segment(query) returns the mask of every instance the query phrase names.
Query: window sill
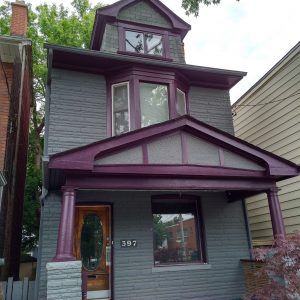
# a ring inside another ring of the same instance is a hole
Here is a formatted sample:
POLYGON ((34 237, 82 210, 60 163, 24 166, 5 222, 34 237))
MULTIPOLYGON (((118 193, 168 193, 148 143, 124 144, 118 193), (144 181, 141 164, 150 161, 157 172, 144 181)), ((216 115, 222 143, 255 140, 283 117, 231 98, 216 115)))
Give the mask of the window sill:
POLYGON ((120 51, 120 50, 116 52, 119 54, 128 55, 130 56, 146 58, 158 60, 167 61, 173 61, 173 59, 167 58, 162 56, 154 55, 150 55, 139 53, 130 52, 124 51, 120 51))
POLYGON ((161 266, 153 267, 152 269, 152 273, 166 272, 173 271, 178 271, 197 270, 204 270, 211 269, 211 264, 193 264, 189 265, 179 265, 165 266, 161 266))

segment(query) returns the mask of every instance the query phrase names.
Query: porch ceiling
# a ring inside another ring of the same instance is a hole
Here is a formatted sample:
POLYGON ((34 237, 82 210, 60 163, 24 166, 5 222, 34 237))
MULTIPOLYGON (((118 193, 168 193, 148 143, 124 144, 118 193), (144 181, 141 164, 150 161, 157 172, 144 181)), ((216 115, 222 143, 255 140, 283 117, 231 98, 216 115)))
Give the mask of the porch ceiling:
POLYGON ((48 166, 51 174, 58 173, 67 175, 68 184, 80 184, 86 188, 91 188, 99 184, 99 188, 114 188, 161 188, 165 189, 179 187, 186 189, 211 189, 246 190, 265 189, 277 181, 297 175, 299 170, 297 165, 243 141, 231 135, 199 121, 189 116, 184 116, 169 121, 151 126, 57 154, 51 157, 48 166))

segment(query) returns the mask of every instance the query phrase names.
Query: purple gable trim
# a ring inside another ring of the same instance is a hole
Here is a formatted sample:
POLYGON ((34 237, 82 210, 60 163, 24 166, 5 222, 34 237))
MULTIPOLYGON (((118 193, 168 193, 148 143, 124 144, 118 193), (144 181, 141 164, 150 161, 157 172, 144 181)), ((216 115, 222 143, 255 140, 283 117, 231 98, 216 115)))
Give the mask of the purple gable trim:
MULTIPOLYGON (((91 42, 91 49, 99 49, 100 45, 100 40, 102 40, 103 32, 103 28, 108 21, 111 22, 116 21, 118 15, 121 10, 126 7, 140 1, 141 0, 122 0, 110 5, 103 8, 98 9, 96 13, 92 35, 91 42)), ((173 28, 172 29, 180 34, 182 39, 184 38, 187 33, 191 28, 191 26, 175 14, 166 6, 158 0, 143 0, 152 6, 156 11, 166 17, 171 23, 173 28)))
POLYGON ((110 152, 119 150, 147 142, 158 137, 169 134, 176 131, 185 131, 209 141, 215 144, 254 161, 267 167, 268 174, 265 176, 272 176, 285 177, 298 175, 298 166, 293 163, 248 143, 229 134, 222 131, 197 120, 189 116, 185 116, 137 130, 115 137, 110 138, 88 145, 60 153, 51 157, 49 164, 49 168, 66 169, 72 170, 79 169, 92 171, 94 167, 94 160, 110 152))

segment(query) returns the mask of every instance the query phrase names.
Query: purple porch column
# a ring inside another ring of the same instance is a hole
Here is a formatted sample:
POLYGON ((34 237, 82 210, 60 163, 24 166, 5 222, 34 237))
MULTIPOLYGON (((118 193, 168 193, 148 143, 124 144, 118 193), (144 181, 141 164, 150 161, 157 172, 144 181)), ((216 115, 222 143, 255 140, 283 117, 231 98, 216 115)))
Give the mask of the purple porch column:
POLYGON ((285 230, 280 204, 278 196, 278 188, 274 187, 267 191, 267 195, 268 199, 270 213, 272 225, 274 239, 279 238, 285 239, 286 235, 285 230))
POLYGON ((57 246, 56 255, 52 260, 56 262, 65 261, 70 261, 75 260, 73 253, 74 228, 75 214, 75 189, 72 187, 63 187, 62 190, 63 195, 62 196, 62 203, 59 228, 57 242, 57 246))

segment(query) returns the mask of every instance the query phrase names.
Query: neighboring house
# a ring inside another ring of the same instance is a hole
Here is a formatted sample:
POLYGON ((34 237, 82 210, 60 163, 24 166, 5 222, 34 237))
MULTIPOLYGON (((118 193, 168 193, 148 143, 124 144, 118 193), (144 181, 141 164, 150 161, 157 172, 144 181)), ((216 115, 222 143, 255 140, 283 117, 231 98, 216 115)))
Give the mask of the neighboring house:
MULTIPOLYGON (((232 106, 235 132, 236 136, 264 149, 300 165, 300 41, 295 46, 232 106)), ((248 212, 251 232, 254 245, 268 244, 272 243, 272 228, 267 200, 264 193, 251 198, 247 202, 248 212)), ((296 230, 300 230, 300 176, 278 182, 279 194, 286 232, 291 233, 296 230)))
POLYGON ((12 3, 11 36, 0 36, 0 201, 1 205, 0 222, 0 258, 4 258, 5 264, 0 270, 1 275, 0 280, 6 280, 8 276, 13 276, 16 280, 19 275, 19 267, 21 247, 22 219, 27 157, 28 139, 32 82, 31 41, 25 38, 27 29, 28 12, 27 7, 22 0, 12 3))
POLYGON ((40 233, 36 286, 36 299, 81 299, 81 281, 89 299, 238 299, 244 294, 244 282, 240 259, 250 257, 250 248, 243 198, 264 191, 269 195, 274 235, 285 236, 275 181, 297 175, 299 170, 296 165, 234 137, 229 91, 246 73, 241 72, 188 65, 184 61, 183 40, 191 27, 158 0, 123 0, 97 11, 91 41, 91 50, 53 45, 46 45, 48 52, 48 85, 47 89, 44 161, 44 189, 42 201, 40 233), (169 217, 195 220, 190 225, 197 241, 192 254, 184 250, 177 258, 159 262, 155 261, 154 236, 161 236, 162 227, 158 219, 166 221, 169 217))

